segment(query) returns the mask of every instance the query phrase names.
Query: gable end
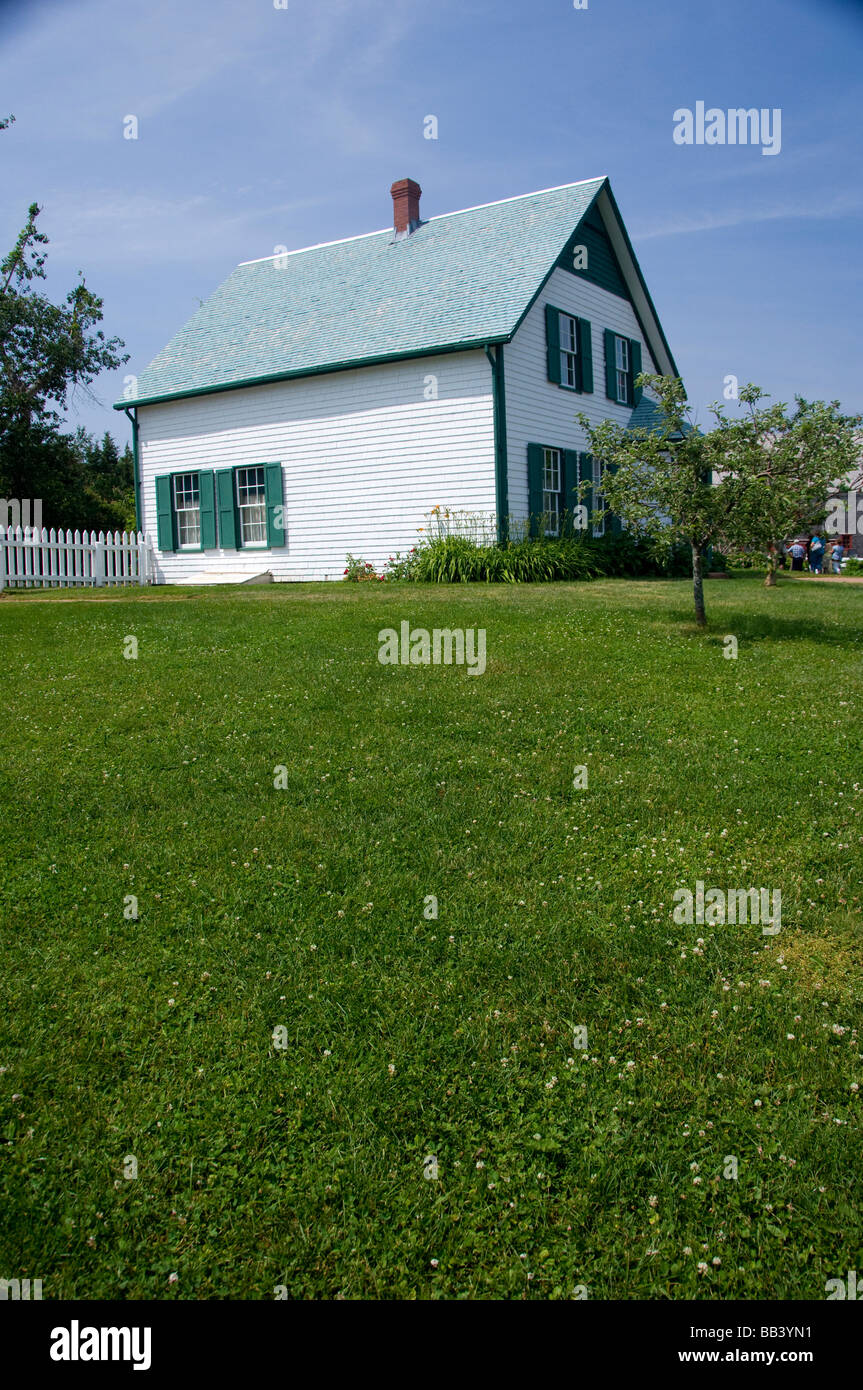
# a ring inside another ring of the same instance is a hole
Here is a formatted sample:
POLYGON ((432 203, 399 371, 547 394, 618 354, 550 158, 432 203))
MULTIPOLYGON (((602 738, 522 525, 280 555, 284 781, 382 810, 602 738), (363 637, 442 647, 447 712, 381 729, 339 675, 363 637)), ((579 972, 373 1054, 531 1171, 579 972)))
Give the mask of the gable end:
POLYGON ((619 262, 599 214, 594 209, 581 223, 566 246, 557 263, 560 268, 579 278, 587 280, 603 289, 631 302, 631 297, 619 262), (577 248, 585 248, 587 264, 586 268, 577 268, 573 258, 577 248))

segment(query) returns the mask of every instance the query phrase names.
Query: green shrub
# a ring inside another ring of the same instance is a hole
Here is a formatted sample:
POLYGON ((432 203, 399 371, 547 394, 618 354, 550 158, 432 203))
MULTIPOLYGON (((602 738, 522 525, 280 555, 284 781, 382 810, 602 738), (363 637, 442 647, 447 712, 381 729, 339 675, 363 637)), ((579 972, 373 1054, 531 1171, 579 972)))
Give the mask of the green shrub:
POLYGON ((843 570, 843 574, 855 577, 863 577, 863 561, 859 557, 849 556, 845 563, 843 570))
POLYGON ((499 577, 497 573, 489 573, 489 566, 494 567, 493 547, 478 546, 464 535, 439 536, 419 546, 416 564, 412 577, 419 582, 452 583, 495 579, 499 577))
POLYGON ((597 538, 582 532, 556 537, 530 537, 531 523, 527 518, 510 518, 507 524, 509 540, 497 544, 494 518, 435 507, 425 518, 428 524, 420 529, 420 540, 409 552, 390 555, 380 575, 371 563, 348 554, 344 576, 349 581, 380 580, 437 583, 528 583, 585 580, 601 577, 653 578, 691 577, 691 555, 688 545, 663 546, 659 542, 627 532, 613 532, 597 538))
POLYGON ((635 536, 628 532, 611 533, 591 542, 602 565, 604 574, 610 577, 647 578, 656 577, 684 578, 692 575, 691 550, 686 544, 677 544, 670 547, 648 538, 635 536))
POLYGON ((395 555, 389 557, 385 565, 383 577, 388 581, 401 580, 412 580, 416 578, 415 572, 419 557, 419 548, 415 546, 404 555, 397 551, 395 555))
POLYGON ((764 569, 767 563, 765 555, 759 552, 729 550, 724 553, 727 564, 734 569, 764 569))
POLYGON ((424 542, 404 559, 395 556, 389 563, 387 577, 434 583, 500 582, 517 583, 587 580, 599 577, 684 577, 691 574, 691 559, 686 546, 663 551, 655 543, 623 533, 599 538, 580 536, 566 538, 516 539, 502 545, 478 544, 465 535, 439 535, 424 542))
POLYGON ((371 563, 348 554, 346 558, 346 567, 344 571, 344 580, 351 582, 361 582, 369 580, 381 580, 385 577, 377 573, 371 563))

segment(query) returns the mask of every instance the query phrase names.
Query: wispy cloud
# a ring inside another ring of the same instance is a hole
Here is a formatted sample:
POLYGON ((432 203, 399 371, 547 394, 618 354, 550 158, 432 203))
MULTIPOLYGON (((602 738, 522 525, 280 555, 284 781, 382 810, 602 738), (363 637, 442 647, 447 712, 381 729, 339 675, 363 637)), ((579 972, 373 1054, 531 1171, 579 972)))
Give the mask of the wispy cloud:
MULTIPOLYGON (((339 94, 393 75, 389 65, 397 49, 427 18, 412 0, 390 0, 383 9, 378 0, 291 0, 287 10, 276 10, 271 3, 225 0, 148 0, 145 6, 118 6, 115 0, 85 0, 73 6, 34 8, 31 21, 9 37, 3 53, 13 88, 16 73, 40 73, 39 110, 42 136, 55 141, 59 128, 66 137, 103 141, 116 140, 120 119, 128 113, 150 121, 196 92, 219 88, 218 117, 231 118, 224 106, 224 92, 237 91, 245 102, 256 88, 276 88, 289 97, 296 92, 310 116, 326 125, 339 107, 339 94), (69 100, 72 79, 86 92, 86 100, 69 100), (101 51, 110 52, 111 62, 100 61, 101 51)), ((350 136, 352 120, 343 127, 350 136)))
POLYGON ((260 255, 272 254, 272 247, 262 241, 262 228, 287 224, 291 215, 319 204, 320 199, 304 198, 263 207, 250 200, 241 209, 230 212, 207 196, 198 195, 183 199, 170 199, 139 193, 128 194, 105 189, 92 191, 85 204, 77 196, 60 193, 43 200, 43 223, 60 228, 60 234, 52 237, 52 257, 61 262, 142 265, 173 264, 224 261, 229 265, 246 257, 250 247, 261 247, 260 255))
POLYGON ((814 220, 837 219, 863 211, 863 195, 849 192, 825 203, 816 197, 812 202, 791 201, 760 208, 750 206, 711 211, 689 216, 676 217, 644 226, 635 226, 633 234, 636 242, 678 235, 685 235, 777 220, 814 220))
POLYGON ((7 87, 16 87, 16 74, 39 73, 39 102, 28 111, 31 127, 52 141, 61 136, 89 140, 115 140, 119 121, 127 112, 148 119, 214 79, 254 52, 254 25, 237 25, 236 9, 224 3, 190 4, 178 13, 174 0, 152 0, 145 6, 118 7, 113 0, 87 0, 81 4, 33 9, 33 22, 16 33, 6 46, 7 87), (111 62, 101 60, 101 53, 110 52, 111 62))

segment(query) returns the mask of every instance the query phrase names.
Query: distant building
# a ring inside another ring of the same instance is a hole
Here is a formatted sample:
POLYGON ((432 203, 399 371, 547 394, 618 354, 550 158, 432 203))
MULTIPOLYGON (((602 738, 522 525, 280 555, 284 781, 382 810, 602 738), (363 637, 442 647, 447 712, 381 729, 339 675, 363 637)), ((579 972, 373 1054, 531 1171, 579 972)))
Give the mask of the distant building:
POLYGON ((848 554, 863 558, 863 431, 858 436, 860 443, 860 450, 857 467, 844 479, 837 480, 834 484, 827 502, 828 511, 824 527, 828 541, 840 540, 848 554))

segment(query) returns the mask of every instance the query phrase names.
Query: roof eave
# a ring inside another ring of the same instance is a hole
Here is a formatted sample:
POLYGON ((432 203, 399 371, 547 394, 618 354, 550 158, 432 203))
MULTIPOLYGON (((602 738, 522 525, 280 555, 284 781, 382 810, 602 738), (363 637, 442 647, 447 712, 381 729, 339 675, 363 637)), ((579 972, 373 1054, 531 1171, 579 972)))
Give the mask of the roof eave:
POLYGON ((679 378, 680 374, 645 281, 609 181, 605 179, 602 191, 606 191, 613 211, 622 234, 625 245, 641 289, 654 322, 664 351, 672 368, 672 374, 679 378))
MULTIPOLYGON (((599 181, 599 185, 588 206, 581 215, 575 227, 568 232, 543 279, 519 317, 510 334, 510 339, 514 336, 542 293, 557 266, 559 258, 571 237, 594 207, 600 195, 609 183, 608 176, 602 176, 599 181)), ((591 182, 594 180, 586 180, 582 182, 591 182)))
POLYGON ((346 360, 340 362, 250 377, 227 382, 134 398, 113 403, 114 410, 127 410, 131 408, 264 385, 290 380, 351 370, 394 362, 456 352, 481 351, 489 344, 505 343, 511 341, 512 333, 494 335, 484 334, 477 338, 420 349, 346 360))

